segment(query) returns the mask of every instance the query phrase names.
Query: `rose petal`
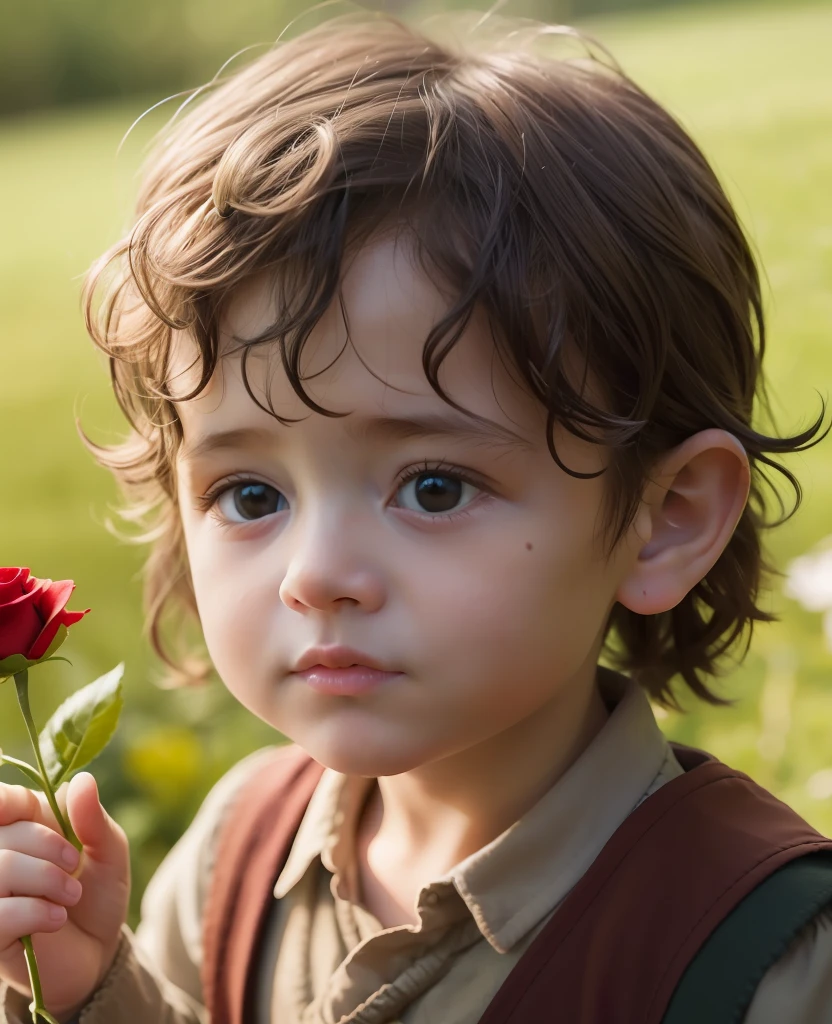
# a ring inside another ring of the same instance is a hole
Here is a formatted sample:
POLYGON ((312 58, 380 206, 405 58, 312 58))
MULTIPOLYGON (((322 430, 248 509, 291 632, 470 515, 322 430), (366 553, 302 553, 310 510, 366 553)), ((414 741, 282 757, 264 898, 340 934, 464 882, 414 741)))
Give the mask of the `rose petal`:
POLYGON ((13 598, 24 593, 24 582, 29 576, 29 570, 26 568, 0 568, 0 605, 13 598))
POLYGON ((39 597, 39 612, 44 626, 26 656, 33 661, 44 655, 55 636, 60 625, 68 626, 77 622, 90 610, 75 612, 66 611, 65 606, 76 586, 71 580, 53 582, 39 597))
POLYGON ((24 588, 29 582, 29 570, 7 570, 0 595, 0 659, 16 654, 27 654, 27 649, 42 631, 44 623, 37 609, 37 580, 34 580, 35 587, 26 592, 24 588))
POLYGON ((45 625, 49 625, 54 617, 63 609, 68 602, 75 587, 74 581, 64 580, 55 582, 47 581, 49 585, 41 595, 38 604, 38 609, 45 625))
POLYGON ((29 568, 15 567, 0 567, 0 660, 19 655, 33 661, 43 657, 52 643, 61 625, 69 627, 79 621, 89 611, 68 611, 65 606, 75 588, 74 581, 65 580, 54 583, 51 579, 41 579, 31 576, 29 568))

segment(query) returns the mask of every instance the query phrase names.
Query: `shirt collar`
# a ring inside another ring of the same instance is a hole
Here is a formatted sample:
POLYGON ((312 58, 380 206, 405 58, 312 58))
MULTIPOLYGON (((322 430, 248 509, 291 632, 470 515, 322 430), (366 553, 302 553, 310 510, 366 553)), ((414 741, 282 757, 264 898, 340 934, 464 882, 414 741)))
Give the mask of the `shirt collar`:
MULTIPOLYGON (((585 751, 527 813, 496 838, 425 887, 443 889, 452 884, 478 924, 483 935, 498 952, 506 952, 559 904, 590 866, 617 828, 642 800, 673 753, 656 722, 647 697, 637 684, 605 669, 599 669, 599 682, 606 700, 612 705, 610 717, 585 751)), ((338 847, 354 834, 361 809, 376 780, 325 769, 305 814, 286 863, 274 888, 274 896, 281 899, 302 877, 317 857, 334 873, 338 847)))

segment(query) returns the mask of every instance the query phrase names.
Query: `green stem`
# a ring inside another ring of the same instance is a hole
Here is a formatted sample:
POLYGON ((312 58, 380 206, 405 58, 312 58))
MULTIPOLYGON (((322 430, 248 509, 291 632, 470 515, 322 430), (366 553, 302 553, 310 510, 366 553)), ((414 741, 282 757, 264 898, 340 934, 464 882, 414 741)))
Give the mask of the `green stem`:
POLYGON ((33 1024, 37 1024, 38 1016, 51 1024, 60 1024, 43 1006, 43 997, 35 955, 32 943, 31 936, 23 936, 20 941, 22 942, 33 996, 33 1001, 30 1006, 33 1024))
MULTIPOLYGON (((59 808, 42 759, 38 738, 29 703, 28 690, 28 670, 14 675, 18 700, 35 755, 39 772, 24 762, 3 756, 1 760, 14 764, 32 778, 44 791, 57 821, 65 837, 80 850, 82 846, 59 808)), ((30 1008, 33 1024, 38 1024, 39 1017, 51 1024, 60 1024, 44 1007, 38 968, 30 935, 21 937, 33 998, 30 1008)))
POLYGON ((83 845, 77 837, 58 806, 42 757, 37 733, 31 712, 28 693, 28 669, 14 675, 18 701, 31 742, 40 774, 44 792, 58 824, 66 838, 81 852, 83 845))
POLYGON ((0 766, 4 764, 8 764, 16 767, 25 774, 42 790, 44 788, 39 772, 27 763, 5 754, 0 754, 0 766))

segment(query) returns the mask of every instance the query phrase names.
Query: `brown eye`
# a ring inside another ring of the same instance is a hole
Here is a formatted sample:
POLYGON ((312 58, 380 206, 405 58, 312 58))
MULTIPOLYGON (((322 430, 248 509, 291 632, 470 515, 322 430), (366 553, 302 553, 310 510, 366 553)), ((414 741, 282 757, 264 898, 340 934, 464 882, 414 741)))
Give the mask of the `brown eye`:
POLYGON ((286 500, 281 492, 267 484, 251 482, 236 485, 227 489, 218 500, 217 505, 224 518, 233 522, 246 522, 256 520, 283 510, 286 506, 286 500))
POLYGON ((447 513, 457 510, 464 495, 469 499, 463 503, 467 505, 479 489, 451 473, 432 471, 425 471, 409 479, 398 489, 409 496, 402 506, 422 513, 447 513))

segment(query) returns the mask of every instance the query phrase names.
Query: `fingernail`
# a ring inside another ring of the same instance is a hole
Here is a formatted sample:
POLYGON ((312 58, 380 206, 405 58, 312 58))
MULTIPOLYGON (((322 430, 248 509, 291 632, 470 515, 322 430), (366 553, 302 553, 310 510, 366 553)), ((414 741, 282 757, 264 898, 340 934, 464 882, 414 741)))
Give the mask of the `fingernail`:
POLYGON ((77 899, 81 896, 82 888, 81 884, 76 878, 68 877, 64 883, 64 890, 69 899, 77 899))
POLYGON ((66 913, 65 909, 56 905, 49 906, 48 917, 52 920, 57 922, 61 920, 65 917, 66 913))
POLYGON ((63 848, 61 856, 63 861, 70 869, 74 869, 77 865, 79 860, 79 852, 74 846, 68 845, 63 848))

